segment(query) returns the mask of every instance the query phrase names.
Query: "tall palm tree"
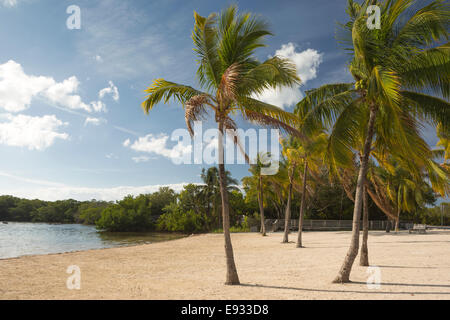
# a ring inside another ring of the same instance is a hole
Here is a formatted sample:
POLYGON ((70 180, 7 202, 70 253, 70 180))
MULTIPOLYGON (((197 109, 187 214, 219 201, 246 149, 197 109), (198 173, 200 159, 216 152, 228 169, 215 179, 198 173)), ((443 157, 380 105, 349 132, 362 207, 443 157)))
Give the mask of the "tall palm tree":
POLYGON ((264 203, 264 182, 263 184, 264 176, 262 173, 262 169, 264 165, 261 159, 269 153, 258 153, 256 159, 255 164, 251 165, 249 170, 252 174, 252 177, 246 177, 242 178, 244 185, 248 185, 252 184, 256 185, 257 192, 258 206, 259 206, 261 223, 260 232, 263 237, 267 235, 265 226, 264 203))
MULTIPOLYGON (((395 147, 407 157, 416 157, 429 151, 425 143, 411 145, 410 136, 419 136, 419 120, 441 121, 446 124, 450 123, 450 104, 447 100, 450 96, 450 44, 440 44, 449 38, 450 13, 449 4, 441 0, 437 0, 421 8, 412 0, 366 1, 361 5, 349 0, 347 10, 351 20, 342 26, 341 41, 352 55, 350 71, 356 83, 326 85, 309 93, 312 105, 308 115, 310 122, 322 121, 332 128, 329 149, 334 158, 344 163, 353 156, 352 145, 361 123, 365 123, 365 139, 360 162, 356 189, 352 233, 350 246, 341 268, 333 282, 338 283, 350 282, 350 272, 359 248, 359 228, 364 188, 370 155, 372 151, 374 136, 379 143, 395 147), (381 8, 381 29, 368 29, 367 24, 367 7, 373 3, 381 8)), ((418 138, 413 140, 422 141, 418 138)))
POLYGON ((288 187, 287 198, 287 202, 285 210, 285 222, 283 239, 282 243, 288 243, 289 239, 291 216, 291 206, 293 193, 293 189, 295 182, 295 177, 297 174, 297 169, 301 161, 301 156, 300 151, 301 145, 299 139, 291 136, 284 139, 280 139, 280 144, 281 142, 283 148, 282 152, 286 160, 287 165, 287 169, 288 175, 287 174, 288 182, 287 180, 288 187))
POLYGON ((286 182, 288 181, 288 167, 286 162, 283 158, 279 163, 279 169, 276 175, 270 176, 265 177, 266 183, 265 193, 267 200, 272 203, 276 210, 278 219, 281 219, 285 210, 286 204, 285 200, 287 197, 288 190, 288 186, 286 182))
MULTIPOLYGON (((369 200, 367 180, 363 190, 363 232, 363 236, 361 245, 360 258, 360 266, 369 266, 368 238, 369 236, 369 200)), ((344 170, 339 170, 338 178, 342 185, 344 191, 349 199, 353 202, 355 201, 354 196, 353 183, 354 183, 353 179, 356 175, 356 165, 355 168, 347 168, 344 170)), ((370 171, 371 166, 372 162, 370 162, 368 171, 370 171)))
MULTIPOLYGON (((316 127, 309 130, 309 138, 300 142, 299 156, 302 161, 303 169, 302 183, 301 200, 299 216, 299 226, 297 240, 297 248, 303 248, 302 239, 303 223, 306 199, 308 174, 313 174, 317 175, 319 173, 320 169, 324 162, 328 137, 323 126, 319 123, 316 123, 316 127)), ((311 107, 307 105, 311 102, 307 96, 303 100, 298 103, 294 113, 299 117, 301 122, 303 123, 306 112, 311 107)))
POLYGON ((230 232, 229 209, 229 202, 226 188, 223 139, 226 131, 238 128, 231 115, 238 113, 245 119, 255 123, 281 129, 294 134, 299 134, 294 128, 297 122, 295 116, 277 107, 251 98, 256 94, 262 93, 265 89, 296 85, 300 83, 294 64, 286 59, 275 56, 263 62, 258 61, 254 55, 255 49, 264 46, 263 39, 271 34, 266 22, 259 17, 250 13, 238 14, 236 6, 230 6, 219 14, 213 13, 204 18, 194 11, 195 22, 192 36, 198 61, 197 77, 201 90, 195 89, 189 86, 167 81, 163 79, 156 79, 146 91, 148 95, 142 106, 147 113, 161 101, 167 104, 172 97, 185 107, 185 119, 188 130, 193 136, 192 123, 203 119, 211 111, 218 126, 218 136, 219 174, 227 271, 226 284, 231 285, 239 284, 239 278, 235 264, 230 232))

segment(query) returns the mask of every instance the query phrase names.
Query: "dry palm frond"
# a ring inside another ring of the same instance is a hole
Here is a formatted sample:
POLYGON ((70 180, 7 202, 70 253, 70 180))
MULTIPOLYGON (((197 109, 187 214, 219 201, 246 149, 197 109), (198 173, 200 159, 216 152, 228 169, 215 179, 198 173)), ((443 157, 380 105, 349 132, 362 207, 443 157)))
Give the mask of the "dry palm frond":
POLYGON ((224 129, 227 130, 237 130, 237 126, 235 122, 231 118, 227 116, 224 120, 224 129))
POLYGON ((236 91, 239 79, 239 66, 236 62, 226 69, 222 76, 218 92, 218 99, 222 102, 225 107, 231 102, 236 101, 236 91))
POLYGON ((236 131, 237 130, 237 126, 235 122, 229 117, 225 117, 223 121, 224 125, 224 129, 225 129, 230 138, 232 138, 235 145, 237 145, 241 153, 244 155, 246 163, 250 163, 250 159, 246 152, 236 131))
POLYGON ((354 196, 355 191, 356 191, 353 185, 353 180, 354 174, 353 170, 344 169, 343 171, 342 169, 341 182, 342 186, 348 198, 353 202, 355 201, 354 196))
POLYGON ((244 112, 246 119, 252 122, 255 122, 260 125, 267 126, 273 128, 282 130, 291 135, 296 136, 302 139, 308 140, 300 131, 292 127, 281 121, 269 116, 253 111, 245 109, 244 112))
POLYGON ((209 97, 204 94, 200 95, 197 95, 193 97, 186 102, 185 109, 185 119, 188 130, 191 136, 195 135, 192 128, 192 122, 202 120, 207 113, 205 106, 205 104, 209 102, 209 97))

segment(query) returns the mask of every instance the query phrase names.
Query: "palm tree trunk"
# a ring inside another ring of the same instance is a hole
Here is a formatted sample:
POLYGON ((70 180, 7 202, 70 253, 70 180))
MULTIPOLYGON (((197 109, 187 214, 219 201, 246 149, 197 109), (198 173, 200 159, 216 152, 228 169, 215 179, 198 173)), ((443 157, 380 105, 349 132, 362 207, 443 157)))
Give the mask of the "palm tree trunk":
POLYGON ((297 242, 297 248, 302 248, 302 233, 303 225, 304 211, 306 196, 306 185, 307 181, 308 163, 306 159, 305 157, 303 181, 303 186, 301 202, 299 217, 298 237, 297 242))
POLYGON ((351 241, 349 249, 340 270, 333 283, 345 283, 350 282, 349 278, 354 261, 358 253, 359 247, 359 239, 360 227, 359 229, 361 214, 363 193, 363 189, 365 182, 373 137, 377 110, 376 106, 372 104, 370 107, 370 113, 366 137, 358 177, 356 190, 354 210, 353 214, 352 231, 351 241))
POLYGON ((223 229, 225 241, 225 248, 227 271, 226 281, 225 284, 228 285, 236 285, 240 284, 239 278, 235 264, 233 251, 230 232, 229 202, 226 181, 224 159, 223 134, 223 123, 222 120, 219 124, 219 141, 218 145, 219 161, 219 173, 220 189, 222 204, 222 211, 223 229))
POLYGON ((259 180, 259 190, 258 199, 260 212, 261 224, 261 228, 260 233, 261 231, 262 236, 266 236, 265 221, 264 213, 263 198, 263 192, 262 177, 260 173, 259 180))
POLYGON ((295 165, 292 169, 292 173, 289 179, 288 199, 286 207, 285 216, 285 223, 284 234, 282 243, 288 243, 289 241, 288 236, 289 238, 290 227, 291 207, 292 190, 293 186, 292 180, 294 173, 295 169, 295 165))
POLYGON ((207 230, 210 231, 211 231, 211 223, 213 222, 213 218, 211 214, 210 201, 211 200, 209 194, 208 195, 206 201, 207 201, 207 205, 206 220, 207 230))
POLYGON ((368 251, 368 242, 369 220, 369 214, 368 199, 367 186, 364 187, 363 204, 363 237, 361 249, 360 260, 360 266, 369 266, 368 251))
POLYGON ((395 219, 395 231, 396 233, 399 232, 399 228, 400 212, 401 212, 400 208, 398 208, 397 213, 397 215, 395 219))

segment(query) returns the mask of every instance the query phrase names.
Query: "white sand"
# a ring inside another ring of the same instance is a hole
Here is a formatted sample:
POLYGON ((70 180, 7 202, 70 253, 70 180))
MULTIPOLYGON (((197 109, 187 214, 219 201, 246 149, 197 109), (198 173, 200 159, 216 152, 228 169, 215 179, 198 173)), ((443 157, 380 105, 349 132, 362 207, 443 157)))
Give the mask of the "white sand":
MULTIPOLYGON (((232 235, 237 266, 242 286, 224 286, 225 269, 223 236, 219 234, 200 235, 168 242, 133 247, 106 249, 51 255, 21 257, 17 259, 0 260, 0 299, 450 299, 450 232, 434 231, 424 235, 401 233, 370 232, 369 253, 370 263, 381 267, 381 289, 368 289, 366 282, 368 276, 366 267, 360 267, 358 256, 350 276, 353 283, 343 285, 331 283, 338 271, 349 245, 350 232, 308 232, 303 235, 306 248, 296 249, 295 243, 281 244, 282 234, 276 233, 264 238, 254 233, 232 235), (66 272, 68 265, 78 265, 81 270, 81 290, 68 290, 65 282, 69 276, 66 272)), ((295 239, 297 235, 291 234, 291 240, 295 239)))

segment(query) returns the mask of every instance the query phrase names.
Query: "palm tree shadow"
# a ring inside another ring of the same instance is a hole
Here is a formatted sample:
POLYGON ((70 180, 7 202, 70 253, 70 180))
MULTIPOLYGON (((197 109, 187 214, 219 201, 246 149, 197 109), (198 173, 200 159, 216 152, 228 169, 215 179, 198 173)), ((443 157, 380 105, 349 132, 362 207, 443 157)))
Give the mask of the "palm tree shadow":
MULTIPOLYGON (((416 287, 429 287, 446 288, 450 288, 450 285, 431 284, 413 284, 395 283, 380 283, 381 286, 397 286, 416 287)), ((364 285, 367 283, 363 282, 359 282, 355 281, 356 282, 350 282, 353 284, 360 284, 364 285)), ((450 294, 450 290, 449 292, 446 294, 450 294)))
MULTIPOLYGON (((353 290, 340 290, 324 289, 302 288, 290 287, 278 286, 274 286, 258 284, 240 284, 240 286, 247 287, 264 288, 271 289, 290 290, 308 292, 313 292, 336 293, 347 293, 370 294, 381 294, 404 295, 417 295, 421 294, 425 295, 429 294, 444 295, 450 295, 450 291, 446 292, 417 292, 419 291, 409 292, 403 291, 397 292, 374 290, 363 291, 353 290)), ((393 285, 402 286, 435 287, 450 288, 450 285, 437 285, 415 284, 409 284, 387 283, 381 283, 381 286, 386 285, 388 286, 393 285)), ((367 283, 359 282, 350 282, 349 284, 364 285, 367 283)))
POLYGON ((380 265, 376 265, 377 267, 384 268, 390 268, 407 269, 440 269, 436 267, 420 267, 404 266, 396 266, 380 265))

